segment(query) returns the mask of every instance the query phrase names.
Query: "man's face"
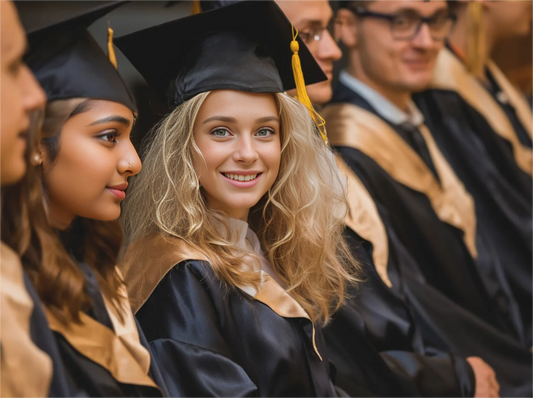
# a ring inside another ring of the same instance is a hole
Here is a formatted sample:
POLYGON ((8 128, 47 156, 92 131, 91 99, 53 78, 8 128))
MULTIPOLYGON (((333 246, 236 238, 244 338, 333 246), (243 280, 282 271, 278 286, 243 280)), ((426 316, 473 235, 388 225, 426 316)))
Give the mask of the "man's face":
MULTIPOLYGON (((412 38, 399 40, 393 36, 390 20, 368 17, 357 17, 350 10, 340 9, 339 14, 342 23, 339 27, 340 37, 349 49, 356 51, 362 74, 368 80, 389 90, 414 92, 424 89, 430 82, 438 54, 444 45, 444 40, 434 40, 427 24, 423 24, 417 34, 412 38)), ((366 9, 372 12, 383 14, 399 14, 414 17, 418 16, 427 17, 442 15, 447 15, 447 5, 445 1, 374 1, 369 4, 366 9)))
POLYGON ((1 165, 1 186, 12 184, 23 178, 26 168, 24 154, 27 138, 26 134, 30 123, 30 112, 44 105, 45 95, 28 68, 22 61, 26 45, 25 35, 16 14, 15 8, 10 1, 0 1, 1 17, 0 30, 0 61, 1 101, 0 105, 1 165))
POLYGON ((277 0, 277 3, 295 27, 300 33, 302 38, 328 78, 328 81, 323 82, 307 86, 307 92, 311 101, 315 104, 323 104, 328 102, 332 96, 331 82, 333 69, 333 63, 341 58, 342 54, 336 43, 326 29, 333 15, 328 0, 277 0), (313 38, 313 35, 321 35, 321 39, 317 41, 313 38))

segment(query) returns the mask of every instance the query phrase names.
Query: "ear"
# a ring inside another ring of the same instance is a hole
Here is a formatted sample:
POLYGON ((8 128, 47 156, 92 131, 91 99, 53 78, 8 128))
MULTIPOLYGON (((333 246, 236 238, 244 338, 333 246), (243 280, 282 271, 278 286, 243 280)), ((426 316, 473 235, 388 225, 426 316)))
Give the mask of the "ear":
POLYGON ((357 27, 358 21, 354 14, 350 11, 346 9, 340 8, 337 13, 335 28, 335 38, 340 39, 347 48, 350 49, 354 48, 357 44, 357 27))

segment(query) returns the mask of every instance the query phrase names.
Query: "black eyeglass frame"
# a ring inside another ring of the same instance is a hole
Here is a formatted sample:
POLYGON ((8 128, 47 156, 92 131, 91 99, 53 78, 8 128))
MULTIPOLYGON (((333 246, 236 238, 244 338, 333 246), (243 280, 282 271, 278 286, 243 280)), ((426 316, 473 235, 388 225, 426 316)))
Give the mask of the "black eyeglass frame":
MULTIPOLYGON (((426 17, 418 16, 419 22, 412 36, 404 38, 399 38, 395 37, 393 30, 393 23, 394 19, 400 16, 400 14, 386 14, 374 12, 368 10, 362 7, 345 7, 356 15, 363 18, 368 17, 386 20, 390 21, 390 28, 392 37, 396 40, 403 40, 407 41, 411 40, 417 36, 423 24, 427 24, 431 32, 431 27, 430 23, 433 20, 434 16, 426 17)), ((449 32, 444 37, 440 38, 435 38, 432 34, 432 39, 436 41, 442 41, 446 39, 449 34, 454 28, 457 20, 457 16, 453 13, 449 13, 445 16, 452 22, 449 32)))

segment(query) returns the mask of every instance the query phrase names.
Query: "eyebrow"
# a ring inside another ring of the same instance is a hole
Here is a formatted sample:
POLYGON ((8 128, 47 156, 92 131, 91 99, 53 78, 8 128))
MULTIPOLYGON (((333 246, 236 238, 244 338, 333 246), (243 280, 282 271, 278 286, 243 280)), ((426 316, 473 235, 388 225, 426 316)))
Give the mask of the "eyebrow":
MULTIPOLYGON (((307 19, 299 22, 298 26, 305 27, 301 29, 310 28, 315 28, 322 27, 324 26, 321 20, 313 20, 307 19)), ((330 19, 328 21, 332 19, 330 17, 330 19)))
POLYGON ((124 117, 117 115, 113 115, 95 121, 95 122, 89 124, 88 126, 90 126, 107 123, 112 122, 117 122, 123 124, 127 127, 131 126, 131 121, 128 119, 124 117))
POLYGON ((204 120, 205 121, 201 124, 205 124, 211 121, 212 121, 216 120, 231 123, 236 123, 237 121, 236 119, 232 117, 222 116, 214 116, 204 120))
POLYGON ((272 121, 275 121, 279 123, 279 119, 275 116, 266 116, 268 117, 263 117, 256 120, 257 123, 264 123, 272 121))
MULTIPOLYGON (((232 117, 222 116, 214 116, 205 120, 202 124, 205 124, 209 122, 214 120, 226 122, 231 123, 237 123, 236 119, 232 117)), ((258 123, 263 123, 273 121, 275 121, 279 123, 279 119, 275 116, 268 116, 260 118, 259 118, 255 121, 258 123)))

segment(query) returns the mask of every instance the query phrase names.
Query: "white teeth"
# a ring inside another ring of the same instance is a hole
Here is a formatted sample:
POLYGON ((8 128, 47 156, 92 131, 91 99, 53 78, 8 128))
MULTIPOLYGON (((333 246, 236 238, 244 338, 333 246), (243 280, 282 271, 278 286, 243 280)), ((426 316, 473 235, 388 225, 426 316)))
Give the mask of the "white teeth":
POLYGON ((243 175, 233 174, 223 173, 226 177, 237 181, 241 181, 244 182, 253 180, 257 178, 258 174, 247 175, 243 175))

